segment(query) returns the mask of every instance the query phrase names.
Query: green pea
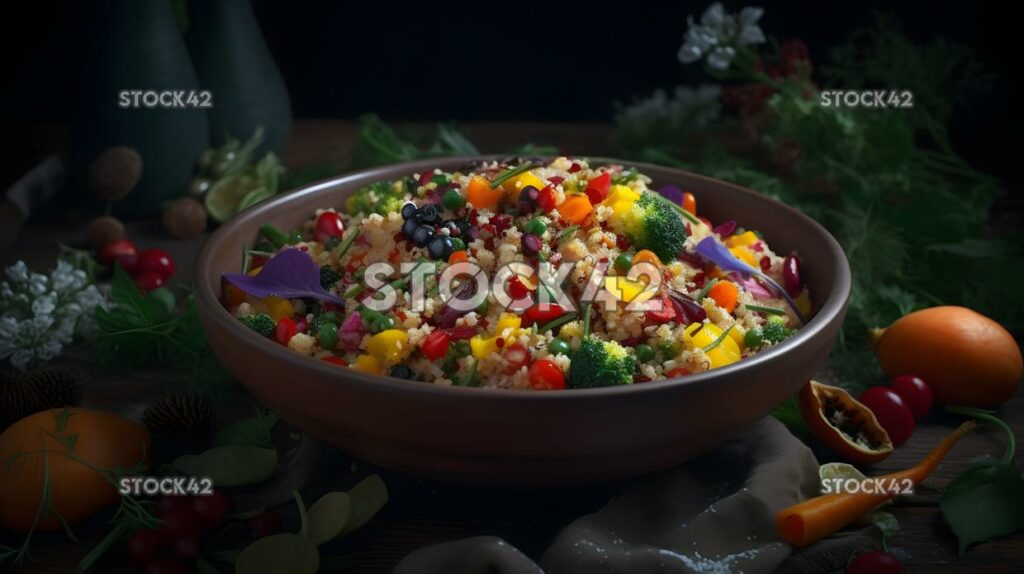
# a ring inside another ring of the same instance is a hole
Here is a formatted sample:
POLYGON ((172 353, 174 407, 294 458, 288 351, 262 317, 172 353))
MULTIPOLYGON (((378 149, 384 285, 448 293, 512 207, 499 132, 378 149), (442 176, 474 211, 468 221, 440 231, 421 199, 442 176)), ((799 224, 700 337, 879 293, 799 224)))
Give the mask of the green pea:
POLYGON ((747 331, 744 337, 744 343, 747 348, 759 348, 763 342, 763 333, 761 327, 756 327, 747 331))
POLYGON ((153 290, 148 294, 148 298, 149 298, 158 302, 166 308, 168 312, 173 312, 176 308, 177 305, 175 296, 172 291, 165 287, 160 287, 153 290))
POLYGON ((546 231, 547 227, 543 220, 535 217, 528 222, 525 227, 525 232, 541 236, 546 231))
POLYGON ((655 356, 655 350, 650 346, 645 344, 641 344, 634 347, 636 358, 640 363, 645 363, 651 361, 655 356))
POLYGON ((320 325, 317 333, 320 344, 321 347, 325 349, 333 349, 336 347, 338 338, 337 332, 338 328, 334 323, 326 322, 320 325))
POLYGON ((625 274, 631 268, 632 262, 632 255, 627 253, 623 253, 618 255, 614 261, 613 265, 616 271, 620 273, 625 274))
POLYGON ((568 355, 571 350, 569 343, 563 340, 559 339, 554 339, 549 343, 548 348, 549 352, 554 355, 561 354, 568 355))
POLYGON ((396 323, 394 318, 388 315, 383 315, 371 321, 370 330, 375 334, 395 327, 396 323))
POLYGON ((456 190, 452 189, 445 192, 442 197, 442 205, 446 208, 453 211, 464 206, 466 203, 466 199, 456 190))
POLYGON ((293 230, 287 234, 287 244, 292 245, 297 244, 303 242, 304 238, 302 232, 299 230, 293 230))
POLYGON ((457 251, 466 249, 466 245, 464 241, 457 237, 451 237, 451 243, 453 251, 457 251))

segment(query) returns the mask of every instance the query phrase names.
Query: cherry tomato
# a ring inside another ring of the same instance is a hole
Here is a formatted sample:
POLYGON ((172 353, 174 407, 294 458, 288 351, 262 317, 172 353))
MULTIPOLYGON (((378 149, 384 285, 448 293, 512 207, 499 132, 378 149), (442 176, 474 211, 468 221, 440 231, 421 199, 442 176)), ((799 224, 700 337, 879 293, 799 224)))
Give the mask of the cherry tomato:
POLYGON ((144 574, 188 574, 189 570, 188 567, 179 561, 171 559, 162 559, 150 563, 143 571, 144 574))
POLYGON ((335 356, 329 356, 322 359, 322 361, 336 365, 341 366, 346 366, 349 364, 345 360, 339 357, 335 356))
POLYGON ((896 377, 889 387, 907 403, 915 417, 919 419, 927 415, 931 408, 933 403, 933 394, 929 385, 921 378, 914 375, 905 374, 896 377))
POLYGON ((157 529, 143 529, 132 535, 128 540, 126 548, 129 560, 133 564, 141 568, 153 561, 159 553, 171 544, 171 540, 165 531, 157 529))
POLYGON ((683 195, 682 206, 684 210, 695 216, 697 215, 697 204, 695 196, 690 192, 684 192, 683 195))
POLYGON ((295 321, 288 317, 282 317, 278 322, 276 326, 275 333, 276 340, 285 346, 291 338, 299 332, 295 321))
POLYGON ((148 272, 158 272, 165 280, 173 276, 175 271, 175 265, 173 260, 167 252, 161 249, 156 248, 144 249, 139 253, 134 270, 136 274, 140 274, 148 272))
POLYGON ((138 254, 136 246, 131 240, 123 239, 106 245, 99 251, 98 255, 100 262, 108 266, 112 266, 116 261, 127 273, 132 274, 137 260, 138 254))
POLYGON ((506 373, 511 374, 519 370, 524 366, 528 365, 530 360, 530 354, 528 350, 520 344, 516 343, 505 348, 502 353, 506 366, 506 373))
POLYGON ((135 278, 134 279, 137 286, 143 291, 147 293, 161 287, 165 284, 165 277, 160 273, 153 271, 149 271, 140 273, 136 270, 135 278))
POLYGON ((605 172, 589 181, 585 191, 586 194, 590 200, 591 204, 596 205, 602 202, 608 197, 610 188, 611 178, 611 173, 605 172))
POLYGON ((902 569, 900 563, 895 557, 888 553, 880 551, 872 551, 857 555, 849 564, 846 569, 846 574, 900 574, 902 569))
POLYGON ((189 497, 185 496, 175 496, 165 495, 159 498, 155 506, 155 512, 157 517, 162 519, 173 512, 182 509, 191 507, 191 501, 189 497))
POLYGON ((645 311, 645 317, 649 322, 656 323, 666 323, 675 319, 676 315, 675 309, 667 296, 661 297, 660 309, 653 309, 645 311))
POLYGON ((161 528, 170 537, 172 541, 176 541, 181 538, 191 536, 198 536, 202 530, 202 520, 198 513, 190 508, 185 508, 174 511, 163 518, 163 524, 161 528))
POLYGON ((522 299, 528 295, 530 291, 523 283, 521 279, 516 275, 512 275, 508 280, 508 288, 507 293, 512 300, 515 301, 522 299))
POLYGON ((247 529, 252 538, 257 539, 265 537, 277 533, 281 531, 281 521, 280 517, 276 512, 270 511, 265 511, 247 521, 247 529))
POLYGON ((232 504, 229 497, 219 490, 213 490, 211 494, 203 495, 197 495, 191 499, 191 508, 200 516, 204 527, 211 528, 219 526, 223 521, 232 504))
POLYGON ((556 205, 556 199, 553 187, 549 186, 546 186, 540 190, 537 201, 537 205, 545 212, 549 212, 555 209, 556 205))
POLYGON ((444 330, 435 330, 427 336, 421 346, 421 351, 424 356, 431 360, 438 360, 444 357, 448 350, 450 343, 450 337, 444 330))
POLYGON ((913 413, 905 401, 897 394, 888 388, 878 386, 867 389, 858 400, 872 411, 888 435, 894 446, 898 446, 904 443, 913 433, 915 426, 913 413))
POLYGON ((677 367, 672 369, 666 373, 666 377, 671 378, 679 377, 689 375, 691 374, 691 371, 686 368, 682 367, 677 367))
POLYGON ((344 225, 340 216, 335 212, 325 211, 316 219, 314 230, 314 240, 322 244, 327 243, 330 238, 334 238, 341 239, 344 231, 344 225))
POLYGON ((540 390, 557 390, 565 388, 565 379, 564 374, 560 368, 552 361, 548 359, 540 359, 532 364, 529 368, 528 373, 528 379, 532 388, 540 390))

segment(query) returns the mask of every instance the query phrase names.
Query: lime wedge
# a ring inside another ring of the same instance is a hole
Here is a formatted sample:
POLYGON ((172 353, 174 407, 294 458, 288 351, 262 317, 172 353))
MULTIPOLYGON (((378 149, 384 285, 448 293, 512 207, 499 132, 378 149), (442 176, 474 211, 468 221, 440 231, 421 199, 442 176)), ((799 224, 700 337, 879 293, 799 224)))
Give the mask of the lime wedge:
POLYGON ((246 174, 239 174, 221 180, 211 187, 205 197, 204 203, 210 217, 218 223, 222 223, 236 214, 246 195, 260 184, 255 178, 246 174))

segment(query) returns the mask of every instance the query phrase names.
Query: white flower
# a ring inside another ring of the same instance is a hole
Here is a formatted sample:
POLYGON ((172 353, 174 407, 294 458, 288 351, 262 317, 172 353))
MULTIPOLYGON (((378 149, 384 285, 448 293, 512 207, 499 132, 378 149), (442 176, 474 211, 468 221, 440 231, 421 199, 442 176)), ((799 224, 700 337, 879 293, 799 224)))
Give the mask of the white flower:
POLYGON ((94 311, 99 306, 105 307, 105 298, 95 285, 91 284, 87 274, 62 260, 49 276, 32 272, 20 261, 6 269, 7 280, 0 283, 0 360, 7 359, 17 368, 23 370, 33 365, 53 359, 60 354, 64 345, 71 343, 75 335, 87 333, 94 324, 94 311))
POLYGON ((692 63, 704 58, 712 69, 723 71, 727 69, 735 56, 737 47, 747 45, 763 43, 766 39, 761 29, 757 23, 763 14, 763 9, 756 7, 747 7, 742 9, 738 16, 727 13, 720 2, 715 2, 707 8, 701 16, 699 25, 690 15, 687 21, 688 26, 683 43, 678 53, 679 60, 685 64, 692 63))
POLYGON ((720 99, 721 87, 717 85, 702 84, 696 87, 678 86, 670 97, 664 90, 657 90, 648 98, 640 100, 620 111, 616 118, 616 122, 620 127, 649 133, 659 129, 667 129, 678 131, 708 125, 719 117, 721 106, 720 99))

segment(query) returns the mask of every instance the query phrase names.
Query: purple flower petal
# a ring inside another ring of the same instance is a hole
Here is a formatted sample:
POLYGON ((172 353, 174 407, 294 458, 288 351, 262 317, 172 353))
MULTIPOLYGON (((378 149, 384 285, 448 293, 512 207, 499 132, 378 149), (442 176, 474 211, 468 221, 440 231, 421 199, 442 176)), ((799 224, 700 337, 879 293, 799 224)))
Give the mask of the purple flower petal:
POLYGON ((796 304, 783 287, 770 277, 735 257, 727 248, 712 237, 707 237, 698 243, 695 251, 701 256, 715 264, 726 273, 738 273, 756 276, 766 285, 777 292, 787 302, 802 325, 806 321, 796 304))
POLYGON ((223 276, 228 282, 250 295, 261 298, 275 296, 288 299, 299 298, 312 298, 341 305, 345 303, 344 299, 326 292, 320 283, 320 268, 305 251, 293 247, 279 252, 265 264, 257 275, 253 276, 242 273, 227 273, 223 276))
POLYGON ((677 205, 682 205, 683 201, 683 192, 679 187, 672 185, 668 185, 660 188, 657 192, 662 196, 677 205))
POLYGON ((724 238, 725 237, 733 234, 737 227, 737 222, 734 220, 729 220, 713 228, 713 232, 714 232, 724 238))

